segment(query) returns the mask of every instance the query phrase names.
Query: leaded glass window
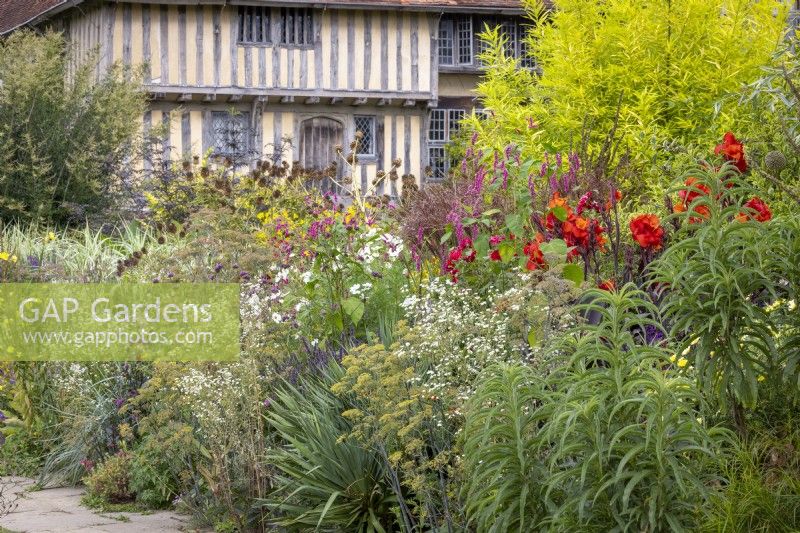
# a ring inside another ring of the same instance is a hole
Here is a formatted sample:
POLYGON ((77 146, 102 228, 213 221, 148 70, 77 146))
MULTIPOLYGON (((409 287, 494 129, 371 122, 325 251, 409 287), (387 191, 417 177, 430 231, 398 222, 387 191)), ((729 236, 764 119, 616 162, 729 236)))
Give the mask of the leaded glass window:
POLYGON ((375 155, 375 116, 370 116, 356 115, 354 118, 355 130, 362 133, 362 137, 358 144, 358 155, 375 155))
POLYGON ((238 162, 247 156, 250 150, 250 131, 248 123, 249 119, 248 114, 234 114, 227 112, 212 112, 212 135, 214 155, 230 158, 238 162))
POLYGON ((439 59, 439 63, 443 65, 453 65, 453 20, 441 19, 439 27, 438 41, 439 59))
POLYGON ((472 64, 472 53, 473 39, 472 18, 468 16, 462 18, 457 21, 457 51, 458 63, 462 65, 467 65, 472 64))

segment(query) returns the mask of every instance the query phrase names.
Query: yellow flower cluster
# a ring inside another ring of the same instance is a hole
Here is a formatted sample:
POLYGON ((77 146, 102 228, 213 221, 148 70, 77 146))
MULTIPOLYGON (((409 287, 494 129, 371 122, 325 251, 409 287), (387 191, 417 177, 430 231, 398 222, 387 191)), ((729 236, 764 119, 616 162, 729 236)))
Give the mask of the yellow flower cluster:
POLYGON ((9 262, 16 263, 18 260, 17 256, 12 254, 9 252, 2 251, 4 252, 0 252, 0 261, 4 261, 9 262))

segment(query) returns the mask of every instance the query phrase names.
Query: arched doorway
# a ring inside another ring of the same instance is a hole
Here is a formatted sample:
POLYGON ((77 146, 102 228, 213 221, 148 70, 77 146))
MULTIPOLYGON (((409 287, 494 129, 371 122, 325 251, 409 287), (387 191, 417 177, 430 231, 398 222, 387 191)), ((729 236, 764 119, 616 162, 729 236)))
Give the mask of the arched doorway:
MULTIPOLYGON (((299 162, 304 169, 324 170, 337 158, 335 146, 343 146, 344 134, 344 126, 342 122, 328 117, 320 116, 303 120, 299 127, 299 162)), ((332 184, 326 179, 323 183, 323 190, 330 190, 332 184)), ((338 161, 337 176, 341 176, 342 162, 338 161)))

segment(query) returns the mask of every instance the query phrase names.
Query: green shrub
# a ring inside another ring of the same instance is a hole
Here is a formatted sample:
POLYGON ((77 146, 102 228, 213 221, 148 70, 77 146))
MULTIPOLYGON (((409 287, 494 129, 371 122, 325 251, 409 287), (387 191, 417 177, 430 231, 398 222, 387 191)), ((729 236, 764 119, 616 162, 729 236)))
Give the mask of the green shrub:
POLYGON ((351 424, 340 415, 349 407, 329 390, 334 380, 340 376, 341 370, 333 370, 334 376, 317 381, 310 379, 303 380, 297 387, 287 384, 272 397, 266 417, 269 424, 286 443, 267 455, 267 459, 279 472, 275 493, 264 503, 276 513, 270 521, 294 531, 317 529, 368 533, 397 530, 398 526, 395 511, 399 503, 389 482, 389 475, 384 462, 377 454, 342 436, 352 432, 351 424))
POLYGON ((789 434, 777 437, 761 430, 746 442, 738 442, 724 463, 723 475, 727 482, 723 490, 714 495, 704 512, 705 518, 701 530, 708 532, 740 532, 763 533, 794 532, 800 530, 800 461, 797 451, 800 446, 800 434, 789 427, 789 434))
POLYGON ((465 487, 467 511, 479 530, 503 530, 528 531, 543 527, 559 531, 679 531, 693 528, 698 509, 708 500, 714 456, 727 432, 703 427, 703 400, 689 379, 671 365, 665 348, 644 343, 644 330, 659 327, 657 308, 629 283, 618 292, 593 290, 585 294, 588 302, 579 307, 583 313, 601 317, 597 325, 583 324, 557 346, 569 358, 540 384, 530 370, 514 366, 488 372, 470 404, 465 431, 465 463, 470 481, 465 487))
POLYGON ((545 513, 543 487, 547 473, 536 445, 539 426, 542 422, 538 408, 546 395, 541 378, 529 367, 517 364, 492 366, 485 372, 474 395, 467 405, 464 433, 464 468, 466 473, 463 491, 465 510, 475 528, 483 532, 529 531, 534 529, 543 517, 545 513))
POLYGON ((129 486, 131 462, 130 455, 124 452, 119 452, 118 454, 108 457, 89 474, 84 480, 87 488, 87 495, 101 500, 108 503, 123 503, 132 501, 134 496, 129 486))
POLYGON ((797 313, 793 312, 797 291, 798 271, 796 262, 800 255, 800 227, 794 217, 758 221, 748 206, 754 193, 730 166, 725 166, 718 172, 700 168, 689 171, 676 188, 679 195, 692 200, 681 204, 684 210, 673 217, 683 222, 683 228, 673 243, 653 266, 653 280, 666 288, 663 306, 664 315, 672 321, 672 337, 681 343, 680 351, 696 367, 699 384, 720 408, 732 409, 733 421, 742 435, 746 435, 747 423, 743 408, 755 409, 759 396, 759 383, 764 382, 777 386, 797 383, 800 357, 797 313))
MULTIPOLYGON (((497 33, 488 32, 487 76, 477 89, 485 107, 493 111, 493 119, 479 123, 480 144, 501 152, 510 143, 522 147, 523 158, 538 157, 543 152, 570 151, 586 125, 592 131, 591 143, 596 153, 613 127, 622 140, 618 157, 628 152, 637 166, 645 166, 647 185, 659 190, 669 185, 659 168, 687 145, 706 146, 727 129, 738 129, 737 121, 750 116, 742 114, 735 100, 726 101, 717 113, 716 104, 729 93, 758 78, 781 42, 786 22, 785 4, 781 3, 734 0, 620 0, 598 4, 581 0, 556 0, 550 13, 543 15, 536 0, 526 2, 535 18, 527 41, 542 75, 517 69, 513 60, 500 58, 503 48, 497 33)), ((642 175, 636 174, 638 191, 647 190, 641 184, 642 175)))
POLYGON ((68 221, 72 218, 79 220, 110 205, 120 192, 122 173, 130 169, 129 160, 134 151, 140 123, 131 117, 140 117, 144 109, 146 96, 130 72, 116 66, 99 82, 94 78, 100 54, 92 53, 85 61, 66 43, 64 37, 56 33, 37 34, 31 31, 19 31, 0 42, 0 142, 4 148, 0 154, 0 218, 7 219, 68 221))
POLYGON ((675 369, 669 369, 669 353, 661 346, 644 344, 641 333, 648 328, 660 328, 657 309, 644 294, 629 284, 614 293, 593 289, 587 295, 591 302, 581 307, 585 313, 597 313, 601 318, 597 326, 583 325, 579 334, 567 340, 568 364, 549 380, 554 391, 544 408, 547 421, 542 429, 542 446, 546 449, 549 475, 545 481, 549 524, 558 529, 672 531, 691 529, 698 509, 708 499, 709 469, 718 448, 719 439, 728 435, 721 430, 707 430, 701 418, 705 414, 702 398, 690 380, 675 369))

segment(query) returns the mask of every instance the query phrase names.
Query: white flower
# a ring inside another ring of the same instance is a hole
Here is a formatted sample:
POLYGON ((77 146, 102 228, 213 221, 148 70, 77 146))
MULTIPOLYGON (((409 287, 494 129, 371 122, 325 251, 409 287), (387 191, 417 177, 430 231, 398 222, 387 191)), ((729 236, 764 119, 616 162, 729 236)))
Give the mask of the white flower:
POLYGON ((276 312, 273 312, 271 317, 274 322, 279 323, 283 322, 283 318, 281 314, 276 312))
POLYGON ((279 271, 277 275, 276 274, 275 282, 278 283, 287 282, 289 278, 289 271, 288 269, 284 269, 280 271, 279 271))
POLYGON ((301 279, 304 284, 308 284, 311 280, 313 276, 313 274, 311 271, 307 271, 302 274, 301 279))
POLYGON ((363 298, 367 296, 373 285, 369 282, 366 282, 362 284, 356 284, 350 287, 349 291, 352 295, 356 297, 363 298))

